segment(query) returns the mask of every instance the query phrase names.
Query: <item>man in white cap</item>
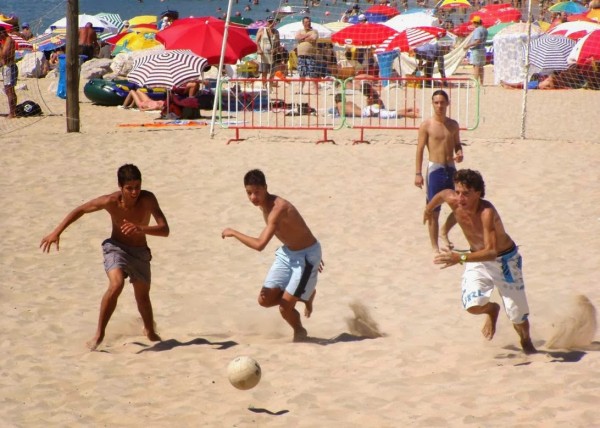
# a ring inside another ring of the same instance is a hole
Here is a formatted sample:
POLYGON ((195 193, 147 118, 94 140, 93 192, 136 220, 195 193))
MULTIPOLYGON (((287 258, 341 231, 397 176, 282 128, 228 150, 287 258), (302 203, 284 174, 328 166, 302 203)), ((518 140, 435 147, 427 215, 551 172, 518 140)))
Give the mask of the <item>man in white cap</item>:
POLYGON ((481 16, 474 16, 471 21, 475 28, 471 37, 470 43, 465 46, 464 50, 471 49, 470 58, 470 64, 473 65, 475 79, 479 81, 481 85, 483 85, 484 79, 484 67, 486 63, 486 56, 485 43, 488 35, 488 31, 482 24, 481 16))

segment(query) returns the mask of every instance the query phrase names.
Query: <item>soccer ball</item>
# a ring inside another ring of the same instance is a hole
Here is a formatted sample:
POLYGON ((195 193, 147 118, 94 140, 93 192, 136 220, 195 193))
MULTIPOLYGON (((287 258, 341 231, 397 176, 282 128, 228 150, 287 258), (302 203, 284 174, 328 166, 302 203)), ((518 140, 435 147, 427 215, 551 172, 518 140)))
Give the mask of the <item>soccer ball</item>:
POLYGON ((247 356, 239 356, 232 360, 229 364, 227 369, 229 382, 236 388, 242 390, 247 390, 256 386, 259 382, 261 378, 261 367, 255 360, 247 356))

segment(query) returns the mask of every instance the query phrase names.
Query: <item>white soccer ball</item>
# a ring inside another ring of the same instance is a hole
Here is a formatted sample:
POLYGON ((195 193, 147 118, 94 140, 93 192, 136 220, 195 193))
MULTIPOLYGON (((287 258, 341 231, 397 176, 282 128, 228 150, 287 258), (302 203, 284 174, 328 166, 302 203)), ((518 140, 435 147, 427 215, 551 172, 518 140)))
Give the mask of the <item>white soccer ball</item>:
POLYGON ((259 382, 261 378, 261 367, 253 358, 246 356, 238 356, 229 363, 227 370, 229 382, 236 388, 242 390, 247 390, 256 386, 259 382))

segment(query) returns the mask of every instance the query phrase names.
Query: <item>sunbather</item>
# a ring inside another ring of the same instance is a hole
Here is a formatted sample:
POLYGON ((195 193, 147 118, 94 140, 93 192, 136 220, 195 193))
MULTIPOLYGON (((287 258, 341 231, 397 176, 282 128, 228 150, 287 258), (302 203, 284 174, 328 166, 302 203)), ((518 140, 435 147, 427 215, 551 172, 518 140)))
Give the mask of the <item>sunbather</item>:
POLYGON ((127 109, 135 107, 142 111, 161 110, 165 103, 165 101, 159 100, 154 100, 149 97, 146 93, 135 89, 131 89, 128 93, 127 96, 122 105, 122 108, 127 109))
POLYGON ((361 108, 351 101, 342 102, 342 95, 340 94, 335 95, 336 111, 338 114, 343 110, 346 116, 355 117, 378 117, 384 119, 391 119, 401 117, 417 118, 420 117, 420 113, 418 109, 409 108, 397 110, 386 110, 379 104, 369 104, 362 108, 361 108))

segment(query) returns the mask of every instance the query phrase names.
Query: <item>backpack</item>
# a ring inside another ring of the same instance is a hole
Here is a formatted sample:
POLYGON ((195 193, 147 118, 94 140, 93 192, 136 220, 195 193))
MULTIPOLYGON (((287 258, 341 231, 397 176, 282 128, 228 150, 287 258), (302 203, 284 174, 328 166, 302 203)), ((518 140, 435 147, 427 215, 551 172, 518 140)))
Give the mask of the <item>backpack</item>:
POLYGON ((42 115, 42 110, 39 104, 33 101, 28 100, 21 103, 16 106, 16 110, 15 112, 17 117, 24 117, 37 116, 42 115))

